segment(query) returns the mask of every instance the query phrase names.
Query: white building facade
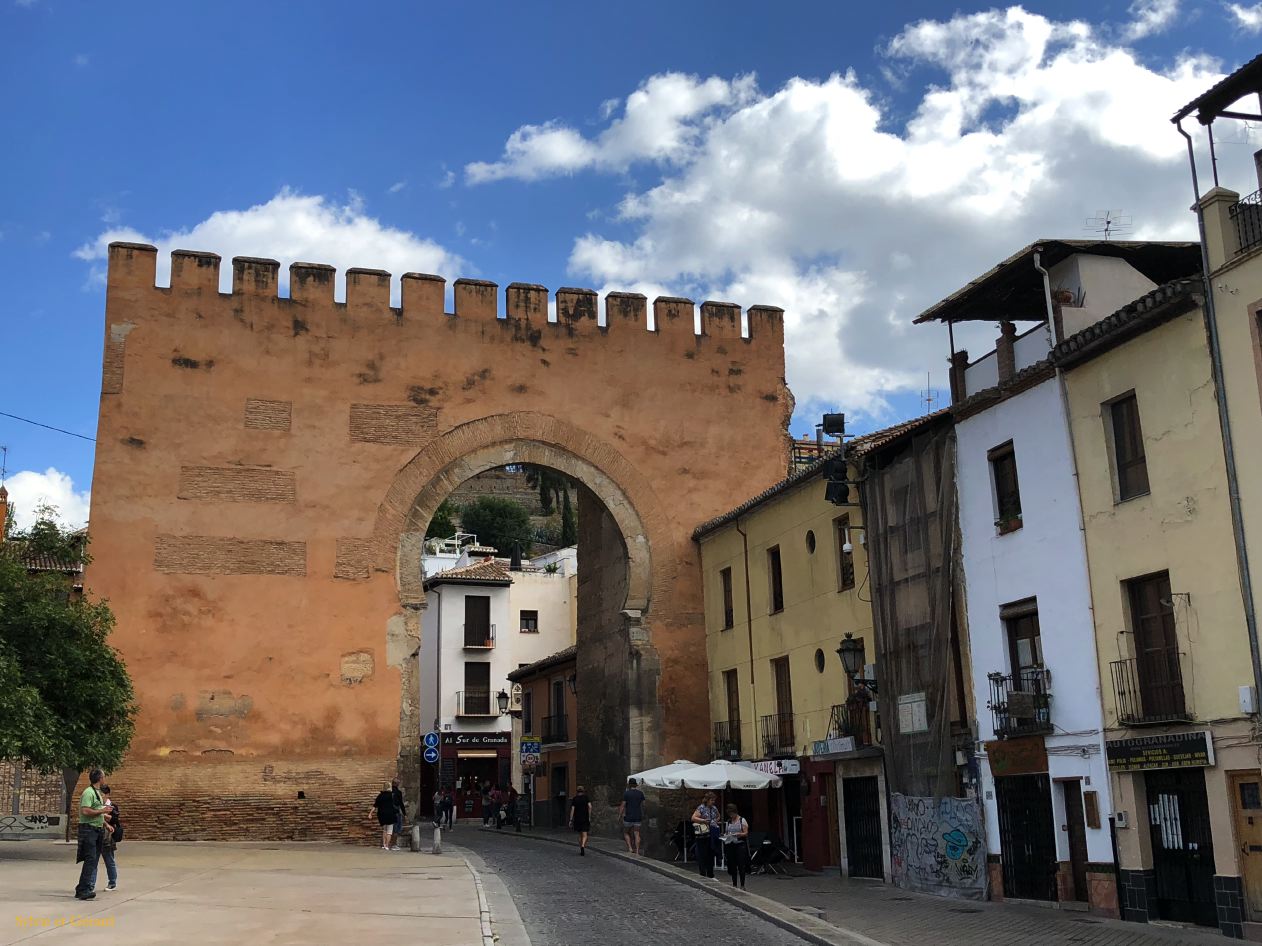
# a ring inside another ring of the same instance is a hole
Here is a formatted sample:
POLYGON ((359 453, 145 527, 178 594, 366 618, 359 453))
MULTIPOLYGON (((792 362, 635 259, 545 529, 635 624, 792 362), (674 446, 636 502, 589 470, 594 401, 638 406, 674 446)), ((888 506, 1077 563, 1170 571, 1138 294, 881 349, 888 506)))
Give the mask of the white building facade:
POLYGON ((971 362, 966 351, 952 352, 952 401, 956 424, 958 509, 972 685, 977 725, 978 790, 984 802, 991 898, 1039 900, 1081 905, 1101 914, 1118 916, 1111 824, 1112 806, 1086 544, 1063 383, 1049 358, 1054 344, 1156 287, 1154 279, 1182 249, 1174 244, 1090 244, 1084 241, 1047 241, 1029 246, 922 315, 920 321, 945 321, 955 332, 960 324, 999 321, 1001 334, 993 351, 971 362))
POLYGON ((427 603, 422 615, 418 673, 422 727, 439 733, 438 760, 424 766, 422 782, 423 808, 438 787, 455 791, 458 818, 482 816, 481 787, 486 784, 508 787, 519 770, 511 756, 511 716, 515 694, 507 673, 571 646, 575 641, 577 581, 570 559, 540 566, 526 562, 519 571, 492 556, 477 557, 464 553, 453 566, 430 575, 425 581, 427 603))

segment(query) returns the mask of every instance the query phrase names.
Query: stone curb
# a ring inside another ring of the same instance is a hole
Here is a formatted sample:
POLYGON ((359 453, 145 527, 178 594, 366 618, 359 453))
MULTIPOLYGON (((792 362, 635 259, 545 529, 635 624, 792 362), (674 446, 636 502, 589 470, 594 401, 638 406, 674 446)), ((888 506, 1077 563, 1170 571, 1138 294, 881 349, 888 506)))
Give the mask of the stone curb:
MULTIPOLYGON (((747 892, 742 894, 732 893, 723 885, 703 882, 697 874, 651 858, 639 857, 593 845, 589 841, 588 850, 648 869, 661 875, 703 891, 760 918, 817 946, 889 946, 889 944, 853 930, 837 926, 820 919, 793 909, 769 898, 747 892)), ((574 847, 575 842, 526 832, 519 834, 514 831, 510 836, 574 847)), ((502 836, 507 833, 490 828, 477 828, 477 830, 502 836)))

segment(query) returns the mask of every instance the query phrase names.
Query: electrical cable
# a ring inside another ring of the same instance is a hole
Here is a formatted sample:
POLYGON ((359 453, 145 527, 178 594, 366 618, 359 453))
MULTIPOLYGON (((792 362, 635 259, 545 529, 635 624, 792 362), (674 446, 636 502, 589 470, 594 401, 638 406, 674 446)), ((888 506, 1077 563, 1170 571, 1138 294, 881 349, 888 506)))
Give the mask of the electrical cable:
POLYGON ((50 430, 95 443, 95 438, 77 433, 5 412, 0 411, 0 416, 6 417, 35 426, 50 430))

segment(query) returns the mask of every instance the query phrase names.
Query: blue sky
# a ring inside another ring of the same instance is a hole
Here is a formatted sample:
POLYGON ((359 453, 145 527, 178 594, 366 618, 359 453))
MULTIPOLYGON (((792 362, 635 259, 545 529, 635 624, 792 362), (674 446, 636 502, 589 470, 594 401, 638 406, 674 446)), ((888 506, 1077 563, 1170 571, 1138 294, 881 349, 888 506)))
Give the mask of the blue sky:
MULTIPOLYGON (((1165 119, 1179 105, 1258 51, 1262 5, 1159 0, 973 7, 926 3, 766 3, 333 4, 178 4, 112 4, 0 0, 0 105, 7 142, 0 186, 0 268, 5 349, 0 409, 90 436, 95 430, 102 336, 101 246, 116 236, 221 252, 458 275, 679 294, 785 306, 789 323, 789 381, 797 396, 799 433, 826 407, 847 409, 861 431, 919 412, 924 378, 944 389, 946 342, 936 329, 907 326, 917 312, 1037 236, 1083 236, 1085 218, 1101 207, 1123 207, 1141 238, 1192 235, 1181 143, 1165 119)), ((81 520, 91 479, 92 444, 0 417, 12 489, 27 509, 41 492, 81 520)), ((1243 170, 1257 142, 1248 131, 1224 147, 1226 164, 1243 170)))

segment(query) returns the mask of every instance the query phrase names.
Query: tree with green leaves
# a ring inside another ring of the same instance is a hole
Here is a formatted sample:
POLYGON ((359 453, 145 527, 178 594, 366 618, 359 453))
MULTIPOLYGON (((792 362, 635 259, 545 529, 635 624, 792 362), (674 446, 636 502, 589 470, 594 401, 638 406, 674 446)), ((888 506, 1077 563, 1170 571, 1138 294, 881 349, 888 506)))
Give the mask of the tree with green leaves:
POLYGON ((107 640, 115 620, 107 604, 72 595, 64 572, 34 572, 26 565, 36 554, 73 564, 87 561, 86 535, 65 531, 56 520, 56 509, 42 507, 35 525, 0 544, 0 675, 0 759, 24 761, 47 773, 68 768, 80 771, 96 766, 109 770, 120 765, 133 734, 136 707, 132 685, 121 658, 107 640))
POLYGON ((454 519, 459 513, 459 507, 446 498, 440 504, 430 521, 426 531, 426 538, 449 539, 456 534, 457 530, 454 519))
POLYGON ((522 468, 527 484, 538 490, 543 516, 552 516, 559 502, 563 502, 562 497, 569 492, 570 479, 566 475, 548 467, 531 464, 526 464, 522 468))
POLYGON ((494 547, 504 556, 510 555, 517 545, 525 555, 530 549, 533 532, 528 510, 516 501, 501 497, 481 496, 464 506, 461 512, 462 531, 476 535, 480 544, 494 547))
POLYGON ((566 547, 577 544, 578 539, 576 517, 570 499, 568 489, 563 496, 561 516, 561 545, 566 547))

